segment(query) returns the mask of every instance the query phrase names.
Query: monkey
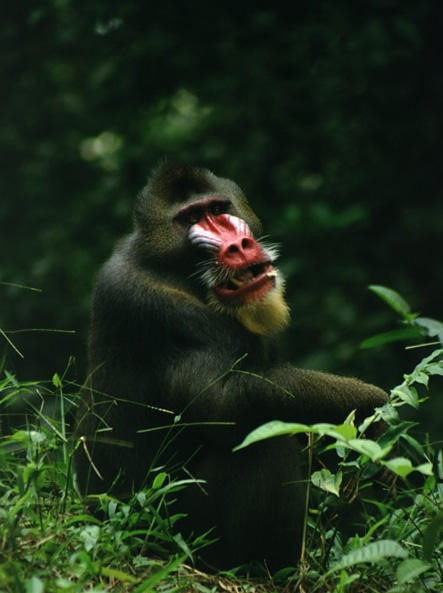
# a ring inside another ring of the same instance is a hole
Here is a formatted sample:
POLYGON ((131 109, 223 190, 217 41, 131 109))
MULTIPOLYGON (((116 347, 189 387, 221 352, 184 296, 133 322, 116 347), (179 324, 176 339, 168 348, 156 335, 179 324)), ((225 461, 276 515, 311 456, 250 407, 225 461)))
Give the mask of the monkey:
POLYGON ((89 345, 89 378, 79 407, 76 434, 80 442, 74 457, 79 486, 84 495, 105 492, 129 494, 145 486, 155 472, 165 468, 174 476, 195 479, 195 483, 178 492, 172 510, 184 514, 179 524, 187 537, 209 532, 214 543, 201 552, 200 561, 219 570, 257 561, 272 571, 297 564, 304 515, 306 475, 303 444, 294 437, 280 436, 233 453, 234 449, 251 430, 270 420, 310 423, 323 421, 340 423, 354 410, 363 418, 387 401, 384 390, 360 380, 300 368, 279 359, 277 338, 289 323, 290 313, 285 297, 285 281, 276 264, 278 248, 262 239, 262 226, 239 185, 202 168, 164 161, 155 170, 135 201, 132 232, 120 241, 99 272, 94 292, 89 345))

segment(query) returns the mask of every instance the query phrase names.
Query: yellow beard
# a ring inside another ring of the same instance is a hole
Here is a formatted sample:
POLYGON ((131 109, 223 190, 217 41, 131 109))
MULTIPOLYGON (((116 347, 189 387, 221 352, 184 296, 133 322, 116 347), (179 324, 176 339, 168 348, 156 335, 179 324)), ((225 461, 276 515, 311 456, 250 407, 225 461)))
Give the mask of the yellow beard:
POLYGON ((260 335, 273 335, 283 330, 288 324, 290 320, 290 310, 284 298, 283 286, 280 286, 267 293, 264 297, 250 303, 233 307, 224 305, 219 302, 211 292, 209 298, 209 306, 216 311, 229 314, 233 316, 251 332, 260 335))

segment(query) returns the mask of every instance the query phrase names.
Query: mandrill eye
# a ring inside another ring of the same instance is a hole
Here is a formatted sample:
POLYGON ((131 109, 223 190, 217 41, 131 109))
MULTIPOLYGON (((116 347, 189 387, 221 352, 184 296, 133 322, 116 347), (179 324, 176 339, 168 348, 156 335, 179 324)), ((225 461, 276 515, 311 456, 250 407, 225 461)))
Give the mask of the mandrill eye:
POLYGON ((191 210, 188 213, 186 221, 191 225, 198 223, 201 220, 202 216, 202 210, 199 208, 191 210))
POLYGON ((228 210, 229 206, 229 202, 223 201, 212 202, 209 209, 211 214, 215 216, 226 213, 228 210))

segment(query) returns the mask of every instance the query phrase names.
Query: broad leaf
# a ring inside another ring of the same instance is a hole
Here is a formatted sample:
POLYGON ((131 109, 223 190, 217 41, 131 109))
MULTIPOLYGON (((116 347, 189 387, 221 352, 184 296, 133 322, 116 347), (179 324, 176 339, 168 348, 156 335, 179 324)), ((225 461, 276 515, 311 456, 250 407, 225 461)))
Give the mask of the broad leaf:
POLYGON ((396 571, 397 575, 397 579, 399 584, 404 584, 409 582, 413 582, 418 576, 427 570, 430 566, 426 563, 418 559, 412 558, 405 560, 399 564, 396 571))
POLYGON ((410 314, 410 308, 409 304, 405 301, 401 295, 395 291, 389 288, 383 286, 377 285, 372 285, 368 288, 373 292, 389 305, 393 309, 403 317, 408 317, 410 314))
POLYGON ((414 408, 418 408, 419 404, 419 397, 417 392, 414 387, 409 387, 405 383, 394 388, 391 393, 397 396, 400 400, 414 408))
POLYGON ((433 475, 433 466, 431 462, 427 462, 415 467, 414 470, 420 472, 422 475, 431 476, 433 475))
POLYGON ((308 425, 297 423, 287 423, 282 421, 274 420, 260 426, 248 434, 242 442, 242 443, 233 449, 235 451, 239 450, 257 442, 279 436, 303 433, 309 432, 310 428, 308 425))
POLYGON ((402 457, 398 457, 384 462, 383 463, 388 469, 397 475, 404 478, 412 472, 414 468, 410 460, 406 458, 402 457))
POLYGON ((431 337, 438 337, 439 341, 443 343, 443 323, 439 321, 429 318, 419 317, 414 320, 415 324, 421 327, 426 330, 427 335, 431 337))
POLYGON ((343 442, 343 446, 351 449, 370 458, 372 461, 376 461, 384 457, 389 451, 390 447, 383 448, 376 442, 369 439, 350 439, 349 441, 343 442))
POLYGON ((25 584, 25 589, 26 593, 44 593, 44 585, 40 578, 33 575, 30 579, 26 579, 25 584))
POLYGON ((343 476, 342 472, 337 472, 337 474, 333 474, 327 469, 322 469, 319 471, 314 472, 311 476, 311 480, 314 485, 324 491, 329 492, 339 497, 340 493, 340 488, 342 481, 343 476))
POLYGON ((256 429, 250 432, 245 438, 242 443, 233 449, 233 452, 246 447, 254 443, 271 438, 286 435, 292 435, 304 433, 307 434, 311 433, 320 436, 328 436, 340 441, 354 437, 356 434, 356 428, 351 424, 346 424, 336 425, 329 423, 320 423, 309 425, 298 423, 291 423, 275 420, 260 426, 256 429))

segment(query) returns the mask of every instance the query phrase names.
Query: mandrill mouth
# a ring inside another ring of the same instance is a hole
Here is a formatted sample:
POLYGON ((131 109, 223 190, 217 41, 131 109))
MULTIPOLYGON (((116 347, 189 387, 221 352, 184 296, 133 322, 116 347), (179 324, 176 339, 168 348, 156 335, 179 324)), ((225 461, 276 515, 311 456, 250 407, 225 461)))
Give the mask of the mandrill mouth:
POLYGON ((214 285, 213 290, 219 300, 232 304, 245 304, 256 300, 262 297, 276 286, 277 272, 269 261, 265 262, 257 263, 235 269, 225 269, 228 274, 223 281, 214 285))

